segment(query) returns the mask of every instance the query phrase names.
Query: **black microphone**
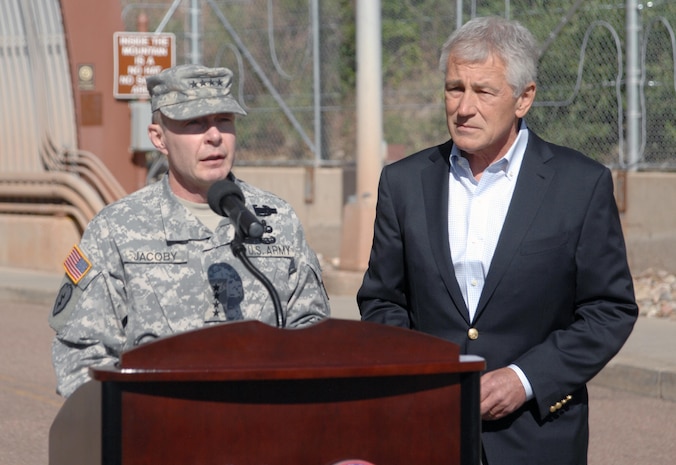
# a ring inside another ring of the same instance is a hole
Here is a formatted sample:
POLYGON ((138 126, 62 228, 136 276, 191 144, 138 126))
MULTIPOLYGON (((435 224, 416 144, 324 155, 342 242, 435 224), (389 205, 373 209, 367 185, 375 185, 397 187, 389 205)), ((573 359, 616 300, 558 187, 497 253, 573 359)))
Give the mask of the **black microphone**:
POLYGON ((241 233, 244 237, 259 238, 263 235, 264 227, 254 214, 244 205, 244 196, 241 189, 232 181, 228 179, 224 179, 216 182, 209 188, 207 197, 209 205, 213 211, 222 216, 229 217, 237 231, 241 233))

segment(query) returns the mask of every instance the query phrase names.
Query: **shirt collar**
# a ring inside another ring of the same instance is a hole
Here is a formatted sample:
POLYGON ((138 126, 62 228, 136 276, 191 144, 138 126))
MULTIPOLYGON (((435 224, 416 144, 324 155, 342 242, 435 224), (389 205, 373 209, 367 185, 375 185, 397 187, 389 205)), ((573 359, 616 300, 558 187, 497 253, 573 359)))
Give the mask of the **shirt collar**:
MULTIPOLYGON (((519 170, 521 165, 528 141, 528 129, 524 119, 520 119, 519 130, 516 138, 513 144, 505 155, 500 159, 491 164, 488 169, 492 171, 503 171, 508 177, 512 178, 519 170)), ((452 170, 459 174, 463 171, 469 170, 469 163, 461 155, 460 149, 453 143, 450 155, 450 165, 452 170)))

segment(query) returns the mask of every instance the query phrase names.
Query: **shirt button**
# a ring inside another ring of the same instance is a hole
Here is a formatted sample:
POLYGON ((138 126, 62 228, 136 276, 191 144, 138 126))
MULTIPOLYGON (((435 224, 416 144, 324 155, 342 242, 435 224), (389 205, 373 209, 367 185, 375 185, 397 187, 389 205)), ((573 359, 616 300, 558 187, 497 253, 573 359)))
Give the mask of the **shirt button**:
POLYGON ((476 279, 474 279, 471 281, 471 285, 475 287, 475 285, 476 287, 478 283, 476 279))
POLYGON ((478 339, 479 335, 479 333, 477 329, 472 327, 472 328, 469 329, 467 334, 470 340, 474 340, 478 339))

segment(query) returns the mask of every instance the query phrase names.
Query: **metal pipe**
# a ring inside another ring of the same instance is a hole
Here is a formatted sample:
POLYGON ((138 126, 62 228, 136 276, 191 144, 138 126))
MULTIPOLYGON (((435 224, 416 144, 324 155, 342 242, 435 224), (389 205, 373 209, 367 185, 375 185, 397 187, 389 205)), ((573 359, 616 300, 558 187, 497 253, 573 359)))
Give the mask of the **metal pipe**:
POLYGON ((81 235, 90 221, 76 208, 70 205, 43 203, 38 204, 30 203, 22 203, 0 202, 0 214, 24 214, 32 216, 69 216, 76 224, 81 235))
POLYGON ((199 21, 200 17, 200 11, 199 0, 192 0, 190 9, 191 27, 190 37, 191 39, 191 60, 192 64, 201 64, 201 57, 200 42, 201 34, 199 21))
POLYGON ((459 29, 463 24, 463 1, 461 0, 456 0, 456 29, 459 29))
POLYGON ((81 209, 86 214, 92 216, 103 208, 105 204, 99 195, 86 182, 70 173, 58 172, 45 172, 41 173, 14 173, 10 175, 4 175, 0 177, 0 195, 11 198, 21 197, 11 189, 21 189, 25 197, 36 198, 40 196, 24 189, 25 186, 38 190, 43 197, 52 197, 59 196, 70 201, 74 206, 82 205, 81 209))
POLYGON ((64 172, 75 173, 91 181, 91 185, 96 189, 106 203, 110 203, 125 196, 126 193, 124 189, 110 172, 100 159, 90 152, 82 150, 71 150, 59 151, 50 140, 46 140, 40 153, 43 162, 50 172, 64 172))
POLYGON ((76 163, 91 171, 97 179, 106 184, 106 188, 110 191, 112 197, 111 201, 124 197, 127 193, 125 190, 100 159, 92 153, 84 150, 77 150, 73 151, 68 151, 67 153, 76 155, 76 163))
POLYGON ((167 12, 158 26, 155 31, 157 34, 162 32, 173 15, 183 0, 174 0, 174 1, 167 12))
POLYGON ((282 111, 311 152, 315 153, 316 149, 304 129, 282 97, 267 77, 265 73, 243 42, 214 0, 204 0, 209 4, 223 26, 230 35, 239 50, 249 63, 256 75, 280 107, 282 111))
POLYGON ((311 5, 313 45, 313 92, 314 96, 313 100, 314 104, 314 156, 317 167, 323 158, 322 153, 322 129, 321 106, 321 68, 320 51, 319 4, 318 0, 312 0, 311 5))
POLYGON ((54 199, 63 200, 72 205, 83 213, 89 221, 96 213, 87 202, 73 191, 63 186, 51 184, 24 184, 16 185, 0 184, 0 198, 17 198, 40 199, 49 198, 54 199))
POLYGON ((626 78, 627 100, 627 153, 625 157, 625 162, 629 170, 635 171, 640 158, 640 124, 641 116, 639 100, 640 79, 641 73, 639 62, 640 38, 641 27, 638 12, 637 0, 627 0, 626 5, 626 14, 627 52, 626 63, 627 71, 626 78))
POLYGON ((358 198, 370 197, 375 200, 377 193, 377 184, 382 162, 383 131, 382 126, 382 98, 381 19, 380 0, 357 0, 357 87, 356 91, 357 99, 357 133, 356 137, 357 159, 357 194, 358 198))

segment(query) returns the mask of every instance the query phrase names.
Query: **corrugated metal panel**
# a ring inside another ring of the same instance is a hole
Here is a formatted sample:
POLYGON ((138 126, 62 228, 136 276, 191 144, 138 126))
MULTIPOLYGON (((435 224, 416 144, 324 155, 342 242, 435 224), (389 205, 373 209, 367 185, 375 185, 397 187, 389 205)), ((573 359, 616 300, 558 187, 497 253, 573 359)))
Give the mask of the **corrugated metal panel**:
POLYGON ((34 100, 27 77, 29 69, 27 47, 20 6, 17 1, 12 0, 0 3, 0 73, 2 73, 2 83, 0 87, 0 124, 2 151, 0 158, 2 165, 2 170, 11 172, 21 170, 23 164, 16 154, 28 150, 37 156, 37 144, 30 141, 35 138, 35 131, 30 138, 32 123, 30 116, 31 112, 22 110, 22 107, 34 108, 34 100))
POLYGON ((39 171, 43 170, 39 154, 41 146, 49 137, 57 147, 76 148, 76 133, 73 100, 59 0, 36 0, 28 2, 20 0, 3 0, 0 4, 0 169, 3 173, 39 171))
POLYGON ((48 116, 47 134, 51 137, 57 147, 67 147, 75 150, 77 146, 74 100, 72 90, 68 55, 59 0, 40 0, 32 3, 36 4, 41 2, 42 6, 34 10, 39 33, 39 45, 42 50, 42 63, 44 64, 46 75, 51 77, 44 82, 49 103, 49 108, 45 109, 48 116))

